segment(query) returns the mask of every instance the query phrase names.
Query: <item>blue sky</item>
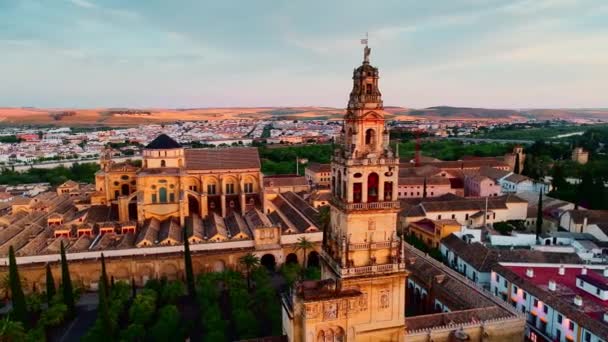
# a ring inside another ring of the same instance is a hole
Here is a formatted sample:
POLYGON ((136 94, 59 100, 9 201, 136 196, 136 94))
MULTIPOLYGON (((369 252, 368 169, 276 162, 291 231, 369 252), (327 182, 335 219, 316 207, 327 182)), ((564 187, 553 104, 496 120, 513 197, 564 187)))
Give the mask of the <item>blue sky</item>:
POLYGON ((417 108, 438 105, 499 107, 503 108, 558 107, 608 107, 608 2, 604 0, 377 0, 373 1, 343 0, 216 0, 0 0, 0 106, 81 107, 121 107, 310 106, 345 106, 350 89, 352 69, 362 61, 362 48, 358 40, 369 30, 372 64, 379 67, 385 104, 417 108))

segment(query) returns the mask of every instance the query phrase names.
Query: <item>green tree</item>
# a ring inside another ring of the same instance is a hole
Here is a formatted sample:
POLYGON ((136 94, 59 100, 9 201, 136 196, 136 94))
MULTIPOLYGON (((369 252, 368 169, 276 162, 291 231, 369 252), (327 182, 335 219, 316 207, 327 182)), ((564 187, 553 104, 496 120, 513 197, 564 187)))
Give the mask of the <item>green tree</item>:
POLYGON ((44 311, 38 323, 45 327, 54 327, 58 326, 63 323, 67 314, 67 306, 62 303, 55 303, 50 307, 45 311, 44 311))
POLYGON ((75 314, 75 302, 73 288, 70 275, 65 249, 65 247, 62 240, 60 245, 61 255, 62 284, 61 282, 63 303, 67 306, 69 315, 72 316, 75 314))
POLYGON ((238 308, 232 312, 232 316, 235 323, 237 337, 242 340, 247 339, 251 339, 257 337, 259 325, 255 315, 250 309, 246 308, 238 308))
POLYGON ((157 322, 150 328, 149 338, 150 336, 152 341, 163 341, 180 340, 181 335, 180 328, 180 316, 176 306, 174 305, 168 305, 163 307, 159 310, 157 322))
POLYGON ((303 269, 307 267, 307 259, 308 251, 314 248, 314 244, 309 240, 305 237, 300 237, 297 242, 295 246, 295 250, 296 252, 301 251, 303 252, 303 261, 304 261, 303 265, 303 269))
POLYGON ((113 336, 113 325, 110 317, 109 306, 109 294, 108 281, 105 266, 105 261, 103 253, 101 254, 102 270, 100 277, 98 295, 99 299, 98 310, 98 319, 104 332, 108 336, 113 336))
POLYGON ((22 322, 10 320, 8 314, 5 318, 0 320, 0 341, 5 342, 11 342, 26 341, 26 333, 22 322))
POLYGON ((260 259, 252 253, 248 253, 243 256, 239 258, 239 263, 243 266, 244 266, 246 271, 247 287, 249 289, 251 289, 251 271, 256 268, 260 265, 260 259))
POLYGON ((427 198, 427 179, 428 178, 424 177, 423 188, 423 198, 427 198))
POLYGON ((98 309, 98 318, 100 323, 103 330, 107 336, 113 336, 113 330, 112 323, 110 319, 109 306, 109 300, 107 291, 106 286, 104 282, 100 276, 100 281, 98 293, 99 300, 98 309))
POLYGON ((146 331, 143 325, 139 324, 132 323, 124 330, 120 333, 120 340, 123 341, 143 341, 146 333, 146 331))
POLYGON ((555 192, 563 189, 563 187, 567 185, 567 183, 563 173, 563 169, 561 164, 557 163, 553 166, 551 174, 552 178, 552 179, 551 183, 555 192))
POLYGON ((184 259, 186 275, 186 279, 188 291, 188 295, 191 297, 196 297, 195 281, 193 269, 192 260, 189 244, 188 236, 186 227, 183 229, 184 251, 184 259))
POLYGON ((151 289, 145 288, 137 294, 134 301, 129 310, 129 317, 132 323, 137 324, 144 326, 149 323, 156 311, 157 293, 151 289))
POLYGON ((19 276, 16 260, 15 254, 12 244, 9 248, 9 278, 13 309, 12 307, 12 315, 15 320, 25 324, 23 325, 27 324, 27 320, 28 316, 26 302, 21 283, 21 280, 19 276))
POLYGON ((328 229, 330 225, 331 216, 330 215, 330 207, 328 206, 324 206, 319 209, 318 214, 318 219, 321 229, 322 227, 323 235, 322 246, 326 247, 327 243, 328 229))
POLYGON ((537 209, 536 230, 536 235, 537 239, 541 236, 542 232, 543 220, 543 210, 542 197, 543 195, 542 190, 539 193, 538 207, 537 209))
POLYGON ((169 281, 162 287, 160 295, 162 305, 172 305, 176 304, 179 297, 183 296, 185 292, 184 285, 181 281, 174 280, 176 281, 169 281))
POLYGON ((105 257, 103 253, 101 253, 101 272, 100 281, 103 282, 104 287, 107 295, 109 296, 110 290, 110 286, 107 274, 106 268, 105 257))
POLYGON ((46 290, 47 304, 50 306, 54 296, 55 296, 56 291, 54 279, 51 269, 50 265, 48 262, 46 265, 46 290))

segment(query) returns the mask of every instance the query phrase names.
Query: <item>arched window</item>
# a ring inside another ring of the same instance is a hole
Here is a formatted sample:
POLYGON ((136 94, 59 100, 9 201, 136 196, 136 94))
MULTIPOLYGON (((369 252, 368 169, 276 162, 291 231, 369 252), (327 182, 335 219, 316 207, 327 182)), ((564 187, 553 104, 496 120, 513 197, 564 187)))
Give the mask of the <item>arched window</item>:
POLYGON ((337 187, 334 187, 334 191, 336 192, 336 196, 337 198, 341 198, 342 194, 341 188, 342 186, 342 181, 341 172, 338 172, 337 181, 337 187))
POLYGON ((370 173, 368 177, 367 186, 367 202, 376 202, 378 199, 378 189, 379 177, 377 173, 370 173))
POLYGON ((387 201, 392 201, 392 195, 393 183, 391 182, 384 182, 384 200, 387 201))
POLYGON ((121 192, 123 196, 128 196, 130 193, 130 188, 128 184, 122 184, 121 188, 121 192))
POLYGON ((375 130, 370 128, 371 129, 367 129, 365 135, 365 144, 367 145, 371 145, 375 144, 375 130))
POLYGON ((166 167, 166 161, 165 160, 161 160, 161 167, 166 167))
POLYGON ((167 201, 167 189, 164 187, 160 187, 159 190, 159 202, 164 203, 168 202, 167 201))

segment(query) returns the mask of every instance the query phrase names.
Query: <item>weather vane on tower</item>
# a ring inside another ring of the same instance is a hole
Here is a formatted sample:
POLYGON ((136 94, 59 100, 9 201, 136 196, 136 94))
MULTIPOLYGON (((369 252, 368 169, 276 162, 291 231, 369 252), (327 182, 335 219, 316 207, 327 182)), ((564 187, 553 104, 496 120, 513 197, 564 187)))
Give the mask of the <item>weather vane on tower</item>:
POLYGON ((366 36, 365 38, 360 40, 362 45, 363 44, 365 45, 364 52, 364 63, 369 63, 369 56, 371 52, 371 48, 368 47, 368 32, 366 32, 366 36))

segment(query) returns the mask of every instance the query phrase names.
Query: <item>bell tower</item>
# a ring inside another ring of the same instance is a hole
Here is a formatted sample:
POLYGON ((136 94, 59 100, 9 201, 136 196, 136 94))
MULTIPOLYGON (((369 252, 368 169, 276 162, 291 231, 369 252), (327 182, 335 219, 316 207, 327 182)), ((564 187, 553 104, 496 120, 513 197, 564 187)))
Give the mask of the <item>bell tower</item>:
POLYGON ((353 85, 344 121, 341 142, 334 152, 331 165, 332 177, 331 187, 332 195, 331 226, 326 239, 326 248, 328 253, 339 265, 341 270, 369 266, 385 265, 398 261, 400 252, 393 248, 397 245, 396 226, 399 203, 397 199, 398 173, 399 161, 389 146, 389 135, 384 116, 383 104, 378 84, 379 77, 378 69, 370 65, 369 58, 371 49, 365 46, 363 64, 355 69, 353 75, 353 85))
POLYGON ((389 134, 380 90, 378 69, 370 64, 370 48, 365 45, 363 64, 353 71, 353 87, 350 94, 339 145, 332 156, 331 169, 332 174, 331 189, 330 225, 325 233, 322 255, 323 260, 322 275, 323 279, 334 279, 341 290, 354 289, 362 292, 371 314, 357 324, 357 330, 361 332, 381 327, 386 328, 403 326, 404 320, 406 270, 404 246, 396 235, 397 217, 400 203, 397 198, 399 160, 389 145, 389 134))

